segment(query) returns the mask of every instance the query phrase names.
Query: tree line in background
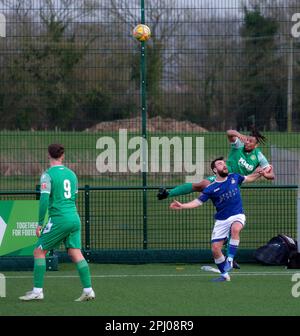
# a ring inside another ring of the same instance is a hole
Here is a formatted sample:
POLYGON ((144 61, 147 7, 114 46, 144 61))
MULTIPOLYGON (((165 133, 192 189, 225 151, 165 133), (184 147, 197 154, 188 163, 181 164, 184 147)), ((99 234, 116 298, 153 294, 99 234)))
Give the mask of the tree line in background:
MULTIPOLYGON (((293 55, 292 81, 293 85, 293 129, 298 130, 300 123, 300 97, 297 93, 300 88, 300 43, 295 39, 291 43, 292 14, 297 11, 297 1, 245 1, 238 13, 223 15, 215 8, 191 8, 178 5, 178 0, 153 0, 146 4, 146 21, 152 31, 152 38, 147 44, 147 96, 149 117, 159 116, 191 121, 211 130, 223 130, 230 127, 247 130, 252 124, 261 129, 285 131, 287 127, 288 72, 291 51, 293 55)), ((82 130, 103 121, 134 117, 140 114, 140 44, 131 37, 131 30, 139 21, 140 14, 139 1, 133 1, 130 7, 127 0, 77 0, 75 8, 72 0, 50 0, 0 0, 1 6, 6 15, 8 36, 0 41, 0 107, 1 129, 41 129, 82 130)))

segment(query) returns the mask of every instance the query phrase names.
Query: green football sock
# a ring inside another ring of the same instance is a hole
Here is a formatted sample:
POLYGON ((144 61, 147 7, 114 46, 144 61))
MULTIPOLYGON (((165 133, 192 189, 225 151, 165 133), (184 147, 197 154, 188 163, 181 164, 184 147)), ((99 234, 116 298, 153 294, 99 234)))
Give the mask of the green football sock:
POLYGON ((39 288, 43 288, 44 281, 44 277, 46 270, 46 262, 45 258, 35 258, 34 261, 34 287, 39 288))
POLYGON ((180 185, 170 190, 169 195, 169 197, 171 197, 183 195, 188 194, 192 192, 193 192, 193 187, 192 183, 187 183, 180 185))
POLYGON ((90 273, 89 266, 85 259, 84 259, 75 264, 78 271, 83 288, 90 288, 91 286, 91 278, 90 273))

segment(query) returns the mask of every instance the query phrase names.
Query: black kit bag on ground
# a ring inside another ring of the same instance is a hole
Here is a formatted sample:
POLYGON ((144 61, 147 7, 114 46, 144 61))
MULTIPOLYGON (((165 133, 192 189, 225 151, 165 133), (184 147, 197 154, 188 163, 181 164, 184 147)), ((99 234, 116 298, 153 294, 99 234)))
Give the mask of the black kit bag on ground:
POLYGON ((290 255, 288 260, 287 267, 289 269, 300 269, 300 253, 296 250, 297 251, 292 251, 290 255))
POLYGON ((265 245, 257 249, 254 254, 254 258, 259 262, 265 265, 288 265, 289 260, 290 256, 297 252, 297 241, 292 238, 282 234, 277 235, 279 236, 274 237, 265 245))

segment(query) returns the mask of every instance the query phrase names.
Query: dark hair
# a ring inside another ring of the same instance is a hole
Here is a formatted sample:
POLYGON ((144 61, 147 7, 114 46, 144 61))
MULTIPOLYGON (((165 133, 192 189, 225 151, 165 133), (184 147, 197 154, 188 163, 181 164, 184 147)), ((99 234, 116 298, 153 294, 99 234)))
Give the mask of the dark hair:
POLYGON ((59 159, 64 153, 64 149, 63 145, 59 144, 50 144, 48 147, 48 152, 51 158, 55 159, 59 159))
POLYGON ((257 143, 260 143, 265 144, 267 140, 267 138, 260 133, 255 127, 252 127, 250 134, 250 136, 255 137, 257 141, 257 143))
POLYGON ((224 157, 219 157, 215 159, 211 162, 211 168, 212 170, 216 167, 215 166, 216 161, 223 161, 224 159, 224 157))

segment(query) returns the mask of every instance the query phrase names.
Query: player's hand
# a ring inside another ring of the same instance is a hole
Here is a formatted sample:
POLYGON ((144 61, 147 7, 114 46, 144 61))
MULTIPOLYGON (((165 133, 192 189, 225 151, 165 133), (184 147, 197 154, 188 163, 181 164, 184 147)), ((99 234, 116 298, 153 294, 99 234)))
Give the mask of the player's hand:
POLYGON ((36 236, 39 237, 40 237, 42 228, 42 226, 37 226, 36 231, 36 236))
POLYGON ((173 209, 178 210, 183 208, 182 203, 179 202, 175 200, 170 204, 170 208, 173 209))
POLYGON ((258 167, 255 171, 255 173, 257 173, 263 176, 265 172, 263 171, 265 170, 260 167, 258 167))
POLYGON ((159 191, 157 195, 158 200, 162 200, 168 198, 169 193, 166 188, 159 188, 159 191))
POLYGON ((240 139, 240 142, 241 140, 244 144, 248 141, 248 137, 245 135, 241 134, 240 133, 238 138, 240 139))
POLYGON ((269 180, 273 180, 275 179, 275 175, 273 170, 273 166, 271 164, 269 167, 264 169, 264 177, 269 180))
POLYGON ((266 178, 266 179, 273 180, 274 178, 273 174, 270 174, 270 172, 266 170, 262 170, 261 175, 262 176, 266 178))

